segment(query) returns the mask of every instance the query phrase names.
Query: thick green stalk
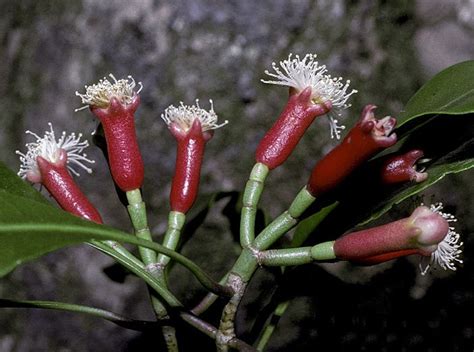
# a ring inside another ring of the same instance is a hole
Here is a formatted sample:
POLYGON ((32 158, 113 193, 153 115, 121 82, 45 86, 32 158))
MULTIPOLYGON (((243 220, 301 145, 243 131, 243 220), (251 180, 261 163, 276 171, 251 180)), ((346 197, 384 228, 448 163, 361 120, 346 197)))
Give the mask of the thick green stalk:
POLYGON ((249 248, 244 248, 239 257, 230 271, 227 280, 227 286, 231 287, 233 294, 231 298, 224 308, 221 318, 218 331, 216 337, 216 343, 217 351, 222 352, 228 351, 230 341, 236 337, 234 326, 235 317, 239 305, 241 301, 248 283, 258 267, 258 262, 255 253, 249 248))
POLYGON ((298 265, 307 264, 314 260, 311 254, 312 247, 300 247, 298 248, 289 248, 281 249, 269 250, 262 252, 260 256, 260 260, 261 264, 269 266, 294 266, 298 265))
MULTIPOLYGON (((136 236, 142 239, 152 241, 151 233, 148 226, 146 210, 146 206, 142 199, 140 189, 130 191, 126 192, 127 199, 129 203, 127 207, 135 232, 136 236)), ((154 265, 157 257, 155 252, 143 247, 139 247, 140 254, 145 264, 148 271, 166 288, 166 284, 160 280, 160 271, 155 269, 154 265)), ((165 324, 162 328, 162 333, 169 352, 177 352, 178 350, 175 328, 165 324)), ((151 303, 158 319, 161 320, 165 320, 169 318, 169 316, 166 308, 160 300, 160 299, 153 294, 150 294, 151 303)))
POLYGON ((311 248, 311 255, 314 260, 321 261, 336 259, 336 257, 334 251, 334 245, 335 241, 328 241, 316 245, 311 248))
MULTIPOLYGON (((147 240, 152 241, 152 237, 150 231, 148 227, 147 219, 146 208, 145 204, 142 199, 140 189, 130 191, 126 192, 127 199, 129 204, 127 207, 135 232, 136 236, 139 238, 147 240)), ((146 266, 147 265, 154 263, 156 259, 156 253, 153 251, 143 247, 139 247, 140 254, 146 266)))
MULTIPOLYGON (((185 214, 179 212, 171 211, 168 220, 168 228, 163 241, 163 246, 171 250, 175 250, 179 242, 181 230, 185 222, 185 214)), ((162 332, 169 352, 170 351, 178 351, 178 344, 176 336, 176 329, 172 326, 166 325, 162 327, 162 332)), ((161 283, 167 288, 167 282, 165 274, 166 266, 170 262, 170 257, 160 254, 156 258, 156 276, 161 283)), ((157 312, 166 313, 158 308, 157 312)), ((166 318, 166 314, 162 316, 166 318)))
POLYGON ((288 209, 267 226, 256 238, 253 243, 253 246, 258 250, 264 250, 268 248, 276 241, 298 223, 298 219, 309 206, 314 202, 315 198, 308 191, 305 186, 298 194, 288 209))
MULTIPOLYGON (((184 213, 179 212, 175 211, 170 211, 168 219, 168 227, 164 237, 162 245, 167 248, 171 250, 175 250, 178 245, 182 229, 184 225, 186 217, 184 213)), ((170 257, 166 256, 162 254, 159 254, 156 262, 159 266, 159 270, 163 270, 164 272, 166 265, 170 262, 170 257)))
POLYGON ((261 163, 256 163, 253 168, 250 174, 249 179, 247 182, 243 197, 243 203, 241 216, 240 233, 240 241, 242 247, 248 247, 253 242, 255 235, 254 229, 258 203, 264 187, 264 183, 269 171, 268 167, 261 163))

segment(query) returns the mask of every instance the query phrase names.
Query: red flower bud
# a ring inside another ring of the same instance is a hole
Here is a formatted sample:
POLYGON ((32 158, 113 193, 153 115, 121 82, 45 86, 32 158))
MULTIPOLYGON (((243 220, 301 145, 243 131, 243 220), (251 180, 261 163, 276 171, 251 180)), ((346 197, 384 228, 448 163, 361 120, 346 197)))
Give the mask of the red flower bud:
POLYGON ((419 183, 427 179, 428 175, 426 172, 418 172, 414 164, 423 156, 423 151, 419 150, 413 150, 401 155, 389 156, 383 163, 381 171, 381 179, 384 184, 391 184, 412 181, 419 183))
POLYGON ((386 117, 380 120, 376 119, 373 112, 377 107, 373 105, 368 105, 363 109, 360 120, 357 123, 349 132, 342 142, 317 163, 311 174, 310 178, 307 185, 308 190, 313 196, 317 196, 327 192, 333 189, 338 185, 359 166, 384 148, 388 148, 396 143, 397 138, 395 133, 391 133, 396 123, 396 119, 392 117, 386 117))
POLYGON ((217 116, 214 111, 212 101, 210 101, 211 107, 209 112, 200 108, 198 100, 196 100, 196 106, 185 106, 182 102, 179 107, 169 106, 161 116, 167 124, 172 134, 176 139, 178 144, 175 170, 170 195, 170 200, 171 210, 183 213, 187 212, 195 202, 198 192, 200 178, 201 166, 206 142, 212 138, 214 129, 221 127, 227 123, 227 121, 219 125, 217 123, 217 116))
POLYGON ((417 207, 410 217, 377 227, 350 233, 336 240, 334 244, 334 253, 337 258, 363 264, 376 264, 407 255, 416 254, 429 258, 430 264, 421 272, 425 273, 431 264, 436 263, 444 269, 456 270, 454 262, 462 262, 459 258, 461 253, 459 240, 459 236, 448 223, 456 220, 452 215, 440 212, 441 206, 437 205, 430 208, 423 206, 417 207))
POLYGON ((114 76, 110 75, 115 81, 114 85, 106 79, 101 80, 98 84, 86 87, 86 94, 75 93, 82 98, 83 103, 88 104, 94 115, 99 119, 103 126, 107 147, 110 167, 112 176, 115 182, 120 189, 125 192, 138 189, 142 186, 144 175, 144 167, 135 131, 134 114, 140 102, 138 92, 134 92, 135 82, 130 75, 131 83, 127 80, 123 79, 117 81, 114 76))
POLYGON ((259 145, 256 152, 256 161, 265 164, 269 169, 273 169, 282 164, 288 158, 307 129, 317 116, 323 115, 331 109, 331 103, 329 102, 322 104, 314 104, 311 99, 311 88, 309 87, 300 92, 291 94, 287 103, 282 113, 270 130, 265 135, 259 145))
POLYGON ((56 163, 52 163, 38 155, 37 159, 38 167, 41 174, 42 183, 53 197, 64 210, 79 217, 98 223, 102 223, 102 219, 96 208, 90 202, 82 192, 69 173, 66 168, 67 156, 65 150, 60 150, 59 158, 56 163))
POLYGON ((43 184, 53 197, 63 209, 73 214, 88 220, 98 223, 103 223, 100 215, 96 209, 82 192, 74 181, 69 171, 78 176, 78 172, 70 165, 78 166, 90 173, 93 171, 85 166, 83 162, 93 163, 93 161, 88 159, 82 152, 88 145, 87 141, 80 141, 81 135, 72 134, 67 137, 64 131, 57 141, 51 123, 50 130, 45 133, 43 138, 29 131, 27 133, 33 135, 37 141, 26 144, 28 150, 26 154, 16 151, 20 156, 21 166, 18 175, 32 182, 43 184))

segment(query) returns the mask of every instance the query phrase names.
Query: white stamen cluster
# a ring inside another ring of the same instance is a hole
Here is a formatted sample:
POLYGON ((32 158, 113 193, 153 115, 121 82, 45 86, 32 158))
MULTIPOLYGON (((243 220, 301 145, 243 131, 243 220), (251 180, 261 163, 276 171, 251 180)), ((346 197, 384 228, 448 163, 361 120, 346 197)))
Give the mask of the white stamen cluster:
POLYGON ((220 124, 216 123, 218 118, 213 106, 213 101, 209 100, 211 107, 209 111, 202 109, 199 105, 199 100, 196 98, 196 104, 191 106, 184 105, 184 103, 180 101, 180 105, 176 107, 172 105, 165 109, 165 112, 161 116, 167 125, 174 123, 186 133, 191 128, 196 118, 200 121, 203 132, 219 128, 227 124, 227 120, 220 124))
MULTIPOLYGON (((315 103, 331 102, 331 103, 338 116, 341 110, 351 106, 347 102, 350 96, 358 92, 353 89, 348 92, 350 82, 348 79, 344 84, 341 77, 333 78, 329 75, 325 65, 320 66, 316 58, 317 54, 306 54, 302 60, 297 54, 293 59, 290 53, 288 59, 284 60, 279 63, 280 67, 273 61, 272 66, 275 73, 265 70, 266 75, 276 78, 276 80, 260 80, 264 83, 286 86, 294 88, 298 91, 301 91, 308 87, 312 88, 312 98, 315 103)), ((328 116, 331 128, 331 138, 340 138, 340 130, 344 130, 344 126, 339 126, 337 121, 330 113, 328 116)))
POLYGON ((80 97, 84 106, 75 110, 76 112, 92 106, 102 108, 106 108, 110 103, 111 98, 116 97, 122 104, 127 105, 131 103, 135 95, 139 94, 143 87, 142 83, 138 82, 139 89, 135 92, 136 83, 132 76, 129 75, 127 79, 122 79, 118 80, 111 74, 108 75, 113 79, 113 83, 111 82, 105 77, 99 81, 99 83, 88 86, 85 86, 86 92, 82 94, 76 91, 76 95, 80 97))
MULTIPOLYGON (((448 233, 443 240, 438 244, 438 248, 432 253, 428 263, 420 263, 420 268, 422 275, 425 275, 434 264, 446 270, 456 271, 456 263, 464 263, 460 258, 462 252, 461 248, 463 244, 460 240, 460 235, 455 230, 454 226, 449 226, 449 230, 448 233)), ((443 207, 443 203, 437 203, 430 206, 430 210, 442 216, 447 221, 451 224, 458 220, 451 214, 442 212, 443 207)))
POLYGON ((53 164, 58 161, 61 149, 67 153, 67 158, 68 168, 72 174, 79 176, 79 174, 73 167, 73 165, 77 166, 89 173, 92 173, 92 170, 84 165, 84 163, 94 163, 94 161, 87 158, 87 155, 82 151, 90 145, 87 140, 81 141, 82 134, 75 135, 75 133, 66 136, 66 132, 62 132, 61 137, 57 140, 51 123, 48 123, 50 130, 45 132, 43 138, 31 131, 24 132, 33 136, 37 140, 26 144, 27 152, 23 153, 16 150, 16 154, 20 155, 20 159, 21 163, 18 175, 25 179, 29 173, 40 175, 37 162, 37 158, 40 156, 53 164))

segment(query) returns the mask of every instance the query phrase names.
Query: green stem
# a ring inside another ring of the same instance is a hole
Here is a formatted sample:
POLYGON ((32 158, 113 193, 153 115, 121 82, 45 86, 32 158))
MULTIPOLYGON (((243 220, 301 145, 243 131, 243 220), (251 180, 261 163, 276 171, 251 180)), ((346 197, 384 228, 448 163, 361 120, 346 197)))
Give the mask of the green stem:
POLYGON ((242 247, 248 247, 253 242, 255 235, 255 222, 258 203, 264 187, 264 183, 269 171, 268 167, 261 163, 256 163, 251 172, 244 191, 241 217, 240 232, 240 241, 242 247))
POLYGON ((216 343, 217 351, 222 352, 227 352, 230 345, 229 342, 236 337, 234 325, 235 317, 239 305, 241 301, 248 283, 258 267, 257 255, 249 248, 244 248, 228 275, 227 284, 232 290, 233 294, 231 298, 224 308, 221 318, 218 332, 216 338, 216 343))
POLYGON ((299 248, 289 248, 281 249, 269 250, 262 252, 260 256, 260 260, 261 264, 269 266, 293 266, 305 264, 312 262, 314 260, 312 256, 312 247, 301 247, 299 248))
POLYGON ((335 241, 328 241, 316 245, 311 248, 311 255, 314 260, 321 261, 337 259, 336 258, 334 251, 334 245, 335 241))
MULTIPOLYGON (((126 192, 127 199, 129 204, 127 207, 135 232, 136 236, 142 239, 152 241, 151 233, 148 226, 146 210, 146 206, 142 199, 141 193, 139 189, 126 192)), ((146 248, 139 247, 139 251, 148 271, 166 288, 166 283, 161 280, 160 270, 156 270, 154 266, 157 257, 155 252, 146 248)), ((178 352, 178 345, 175 328, 169 325, 164 325, 162 328, 162 332, 167 348, 168 352, 178 352)), ((167 310, 158 297, 157 298, 152 292, 150 295, 151 302, 156 315, 159 320, 164 320, 169 318, 167 310)))
POLYGON ((152 321, 145 321, 132 319, 103 309, 81 305, 52 301, 40 301, 32 300, 19 301, 4 299, 0 299, 0 308, 34 308, 54 310, 84 314, 105 319, 119 326, 132 330, 141 331, 154 330, 159 323, 152 321))
POLYGON ((158 280, 142 267, 138 266, 131 260, 127 257, 111 249, 109 246, 98 241, 91 241, 90 244, 104 253, 112 257, 119 263, 144 280, 169 306, 174 307, 181 307, 182 305, 177 298, 158 281, 158 280))
MULTIPOLYGON (((180 315, 181 319, 213 339, 216 339, 218 334, 218 329, 212 325, 206 322, 194 315, 183 311, 180 315)), ((234 337, 228 343, 229 347, 233 348, 239 351, 248 352, 256 352, 255 348, 254 348, 238 338, 234 337)))
MULTIPOLYGON (((168 219, 168 227, 163 240, 163 246, 169 249, 174 251, 177 247, 180 239, 181 231, 184 225, 186 217, 184 213, 179 212, 175 211, 170 211, 168 219)), ((164 271, 171 258, 162 254, 159 254, 156 262, 159 266, 159 270, 164 271)))
MULTIPOLYGON (((191 311, 191 313, 196 314, 194 315, 198 316, 202 314, 208 309, 209 309, 219 296, 213 293, 208 293, 191 311)), ((228 273, 219 281, 219 284, 224 285, 225 285, 226 282, 228 277, 228 273)))
MULTIPOLYGON (((145 240, 152 241, 152 237, 150 231, 148 227, 146 210, 146 206, 142 199, 141 193, 139 189, 126 192, 127 199, 129 204, 127 208, 131 220, 137 237, 145 240)), ((146 266, 147 265, 154 263, 156 259, 156 253, 153 251, 143 247, 139 247, 140 254, 146 266)))
MULTIPOLYGON (((50 232, 54 232, 67 235, 70 239, 68 244, 72 245, 84 242, 89 242, 93 239, 102 240, 107 240, 112 239, 119 242, 128 243, 151 249, 156 252, 164 254, 168 256, 189 270, 205 288, 212 292, 224 297, 228 297, 232 294, 229 289, 221 285, 215 281, 194 262, 182 255, 174 251, 168 249, 156 243, 147 240, 143 240, 120 231, 106 226, 88 223, 85 227, 83 223, 77 224, 45 223, 17 223, 15 224, 3 224, 0 228, 0 234, 12 234, 17 233, 34 235, 38 235, 50 232)), ((110 246, 103 244, 110 252, 110 246)), ((49 252, 57 248, 53 247, 48 249, 49 252)))
POLYGON ((288 209, 267 226, 257 237, 253 243, 253 246, 258 250, 264 250, 268 248, 276 241, 298 223, 298 219, 309 206, 314 202, 315 198, 308 191, 305 186, 298 194, 288 209))
POLYGON ((280 303, 276 308, 273 314, 270 318, 269 323, 265 328, 260 338, 257 343, 257 350, 262 352, 269 341, 276 327, 284 313, 289 305, 290 301, 289 300, 280 303))
POLYGON ((123 246, 117 242, 108 240, 110 241, 103 241, 103 243, 104 243, 120 254, 126 257, 137 265, 144 268, 145 267, 143 262, 131 253, 123 246))

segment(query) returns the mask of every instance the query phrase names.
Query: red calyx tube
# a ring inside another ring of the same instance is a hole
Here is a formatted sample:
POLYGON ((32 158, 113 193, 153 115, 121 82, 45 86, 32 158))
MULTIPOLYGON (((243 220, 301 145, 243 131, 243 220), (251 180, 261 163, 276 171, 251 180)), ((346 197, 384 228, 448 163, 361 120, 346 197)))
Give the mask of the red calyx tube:
POLYGON ((198 193, 201 167, 206 142, 212 138, 213 134, 212 130, 203 132, 199 119, 195 119, 190 129, 186 132, 179 128, 177 124, 172 123, 168 126, 172 134, 176 139, 178 144, 176 158, 175 173, 172 182, 170 197, 171 210, 183 213, 185 214, 191 208, 195 201, 198 193))
POLYGON ((426 172, 421 172, 417 171, 415 165, 418 160, 424 156, 423 151, 419 150, 412 150, 402 155, 389 156, 383 163, 381 171, 381 179, 384 184, 393 184, 414 181, 418 183, 427 179, 428 175, 426 172))
POLYGON ((57 162, 53 164, 40 156, 37 157, 37 162, 41 175, 41 182, 64 210, 79 217, 101 224, 103 222, 101 217, 97 210, 82 192, 69 173, 66 166, 67 160, 67 155, 64 150, 60 150, 60 154, 57 162))
POLYGON ((386 117, 380 120, 376 120, 374 116, 375 105, 367 105, 363 110, 359 121, 349 132, 342 142, 316 164, 312 172, 309 180, 307 186, 308 191, 314 196, 318 196, 333 189, 338 185, 359 166, 384 148, 388 148, 396 143, 397 138, 395 133, 391 133, 396 123, 396 119, 392 117, 386 117))
POLYGON ((311 88, 309 87, 298 93, 291 91, 289 99, 283 111, 275 123, 262 139, 256 151, 256 161, 265 164, 269 169, 273 169, 279 166, 288 158, 307 129, 317 116, 325 115, 332 107, 331 103, 316 104, 311 101, 311 88))
POLYGON ((410 217, 372 228, 351 233, 343 236, 335 241, 334 246, 334 252, 337 258, 363 264, 376 264, 403 256, 414 254, 418 254, 424 256, 429 256, 438 249, 438 244, 445 238, 449 231, 449 225, 442 215, 433 212, 428 208, 424 206, 420 206, 414 211, 410 217))
POLYGON ((111 98, 108 108, 102 108, 91 106, 91 110, 95 116, 99 119, 102 124, 107 144, 109 163, 112 176, 115 182, 120 189, 125 192, 138 189, 142 186, 144 177, 144 167, 135 131, 134 113, 138 107, 140 100, 139 96, 135 95, 131 103, 126 105, 122 104, 117 98, 111 98))

